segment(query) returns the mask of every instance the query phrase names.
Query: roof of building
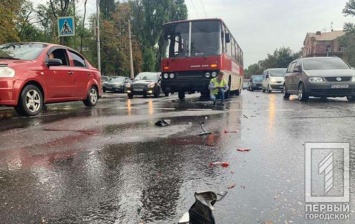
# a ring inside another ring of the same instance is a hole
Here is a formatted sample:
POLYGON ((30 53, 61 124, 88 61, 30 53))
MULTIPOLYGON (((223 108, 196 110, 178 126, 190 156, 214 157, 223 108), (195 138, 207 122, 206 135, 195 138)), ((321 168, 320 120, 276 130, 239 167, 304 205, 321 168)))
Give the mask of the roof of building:
POLYGON ((330 32, 324 32, 318 31, 315 33, 307 33, 305 40, 308 38, 310 38, 314 37, 315 39, 315 41, 329 41, 337 39, 339 37, 344 35, 346 33, 343 31, 336 31, 334 30, 330 32))

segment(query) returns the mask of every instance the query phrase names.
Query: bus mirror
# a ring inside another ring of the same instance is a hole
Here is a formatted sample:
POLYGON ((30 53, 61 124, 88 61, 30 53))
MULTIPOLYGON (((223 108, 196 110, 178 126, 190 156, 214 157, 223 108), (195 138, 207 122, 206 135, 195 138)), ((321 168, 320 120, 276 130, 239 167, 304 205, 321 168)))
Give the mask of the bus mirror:
POLYGON ((226 33, 225 36, 225 41, 226 43, 230 43, 230 37, 229 33, 226 33))

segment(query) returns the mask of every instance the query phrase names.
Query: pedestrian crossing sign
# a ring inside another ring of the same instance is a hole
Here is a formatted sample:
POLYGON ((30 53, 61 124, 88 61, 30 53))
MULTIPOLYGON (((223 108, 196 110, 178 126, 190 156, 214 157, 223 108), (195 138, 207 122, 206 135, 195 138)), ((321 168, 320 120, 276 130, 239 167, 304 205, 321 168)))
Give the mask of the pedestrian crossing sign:
POLYGON ((58 20, 58 36, 61 37, 70 36, 74 36, 75 34, 75 30, 74 17, 59 17, 58 20))

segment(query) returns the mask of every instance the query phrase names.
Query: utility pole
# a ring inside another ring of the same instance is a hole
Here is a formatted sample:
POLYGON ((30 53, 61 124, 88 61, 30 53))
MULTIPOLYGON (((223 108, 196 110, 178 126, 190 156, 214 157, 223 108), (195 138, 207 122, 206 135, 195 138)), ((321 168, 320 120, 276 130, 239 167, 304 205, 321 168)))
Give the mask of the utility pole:
POLYGON ((129 43, 130 59, 130 78, 133 79, 134 79, 134 74, 133 59, 132 44, 131 31, 131 27, 130 22, 131 18, 130 17, 128 23, 129 39, 129 43))
POLYGON ((97 25, 96 29, 97 35, 97 53, 98 65, 98 69, 101 73, 101 64, 100 47, 100 25, 99 20, 100 18, 99 13, 100 15, 99 8, 99 4, 100 0, 96 0, 96 12, 97 16, 96 21, 97 19, 96 23, 97 21, 96 25, 97 25))

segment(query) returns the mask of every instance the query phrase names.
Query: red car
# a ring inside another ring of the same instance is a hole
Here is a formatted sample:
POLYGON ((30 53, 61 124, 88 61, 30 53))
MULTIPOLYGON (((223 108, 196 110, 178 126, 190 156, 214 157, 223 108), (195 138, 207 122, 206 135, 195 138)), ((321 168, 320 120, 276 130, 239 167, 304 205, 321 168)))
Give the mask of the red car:
POLYGON ((101 73, 95 68, 78 52, 68 47, 56 44, 32 42, 21 43, 17 43, 7 43, 0 46, 0 105, 9 106, 14 107, 18 114, 26 116, 34 116, 40 113, 44 104, 72 101, 82 101, 87 106, 95 106, 102 93, 101 80, 101 73))

